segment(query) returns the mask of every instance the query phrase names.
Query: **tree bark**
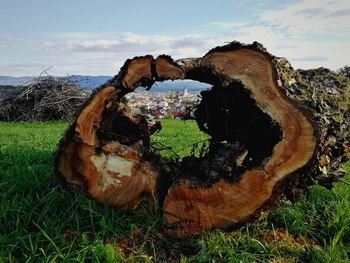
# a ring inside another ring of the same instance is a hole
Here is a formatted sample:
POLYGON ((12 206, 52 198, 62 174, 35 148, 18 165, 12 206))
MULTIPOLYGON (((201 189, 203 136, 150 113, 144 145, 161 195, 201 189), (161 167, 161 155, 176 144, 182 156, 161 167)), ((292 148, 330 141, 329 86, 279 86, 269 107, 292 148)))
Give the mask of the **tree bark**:
POLYGON ((213 49, 201 58, 182 59, 175 62, 168 56, 162 55, 155 59, 151 56, 137 57, 126 62, 119 74, 98 89, 85 104, 77 118, 62 140, 56 155, 56 172, 65 182, 86 192, 90 197, 114 207, 128 211, 162 211, 167 232, 179 236, 187 236, 205 229, 216 227, 223 228, 252 219, 262 210, 273 207, 280 196, 286 195, 292 199, 318 181, 328 186, 343 174, 339 163, 347 159, 349 136, 346 126, 349 122, 349 83, 334 73, 327 71, 327 79, 335 78, 334 85, 328 85, 327 97, 321 99, 318 92, 326 85, 316 78, 324 73, 309 75, 304 71, 294 71, 286 60, 277 58, 268 53, 258 42, 248 46, 234 42, 225 46, 213 49), (213 84, 212 90, 202 92, 202 100, 193 111, 199 128, 211 136, 209 149, 205 155, 197 158, 188 156, 176 165, 152 152, 149 139, 152 133, 160 129, 160 123, 149 123, 141 116, 133 116, 119 103, 122 97, 140 86, 151 88, 154 81, 190 79, 213 84), (329 105, 335 98, 340 102, 336 105, 329 105), (330 113, 325 116, 326 108, 330 113))

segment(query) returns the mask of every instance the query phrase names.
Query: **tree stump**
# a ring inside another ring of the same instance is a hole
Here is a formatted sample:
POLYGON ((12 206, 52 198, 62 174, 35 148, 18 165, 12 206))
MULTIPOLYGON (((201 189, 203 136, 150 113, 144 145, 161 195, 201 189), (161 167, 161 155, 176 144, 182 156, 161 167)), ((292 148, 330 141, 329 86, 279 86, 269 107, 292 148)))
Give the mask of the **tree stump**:
POLYGON ((328 187, 345 173, 340 164, 348 159, 349 143, 349 84, 345 77, 325 69, 310 71, 294 71, 286 60, 272 56, 257 41, 250 45, 233 42, 225 46, 214 48, 201 58, 192 58, 175 61, 164 55, 154 58, 149 55, 128 60, 117 75, 94 92, 82 108, 76 120, 70 127, 61 141, 56 156, 56 173, 69 185, 83 191, 96 200, 122 210, 136 212, 142 210, 153 212, 162 211, 166 232, 180 236, 187 236, 209 228, 224 228, 255 218, 261 211, 275 206, 282 195, 293 199, 317 182, 328 187), (212 89, 201 92, 202 100, 194 109, 194 117, 200 129, 210 135, 210 145, 205 155, 197 158, 189 157, 175 164, 153 152, 150 147, 150 135, 161 128, 159 123, 150 123, 142 116, 134 116, 119 103, 123 96, 140 86, 151 88, 154 81, 189 79, 212 84, 212 89))

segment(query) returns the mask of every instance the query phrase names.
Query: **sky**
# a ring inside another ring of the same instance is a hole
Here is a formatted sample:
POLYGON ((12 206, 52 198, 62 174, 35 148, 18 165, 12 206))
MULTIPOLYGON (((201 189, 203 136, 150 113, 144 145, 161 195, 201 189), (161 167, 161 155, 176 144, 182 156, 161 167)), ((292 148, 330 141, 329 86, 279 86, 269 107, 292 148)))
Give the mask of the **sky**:
POLYGON ((325 67, 336 69, 350 64, 350 0, 216 0, 122 0, 0 0, 0 75, 17 76, 36 76, 48 68, 48 73, 62 76, 75 74, 90 75, 116 75, 127 58, 149 54, 153 55, 166 54, 176 59, 202 56, 212 48, 235 40, 245 43, 260 42, 275 56, 286 57, 294 68, 307 68, 325 67))

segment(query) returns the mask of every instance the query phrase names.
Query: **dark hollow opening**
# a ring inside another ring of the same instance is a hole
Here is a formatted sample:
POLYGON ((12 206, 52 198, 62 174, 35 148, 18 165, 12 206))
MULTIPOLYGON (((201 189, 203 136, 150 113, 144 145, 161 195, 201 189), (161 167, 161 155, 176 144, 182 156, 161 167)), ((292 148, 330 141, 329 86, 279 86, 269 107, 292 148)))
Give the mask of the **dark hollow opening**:
POLYGON ((273 147, 281 140, 282 136, 281 128, 277 122, 273 121, 271 117, 256 106, 255 100, 251 98, 249 91, 239 82, 235 82, 227 87, 213 87, 210 91, 201 91, 202 101, 196 106, 195 117, 199 127, 203 131, 207 133, 211 136, 213 141, 219 142, 226 141, 230 143, 237 143, 244 147, 248 152, 245 159, 247 164, 251 167, 261 165, 264 159, 272 154, 273 147))
POLYGON ((282 133, 279 124, 257 106, 255 100, 251 98, 250 92, 246 89, 242 83, 237 81, 225 87, 219 86, 214 86, 211 90, 201 91, 201 102, 195 106, 192 112, 200 130, 204 131, 211 136, 209 147, 203 156, 198 157, 194 156, 189 156, 182 159, 177 170, 177 174, 171 184, 183 183, 190 187, 208 187, 222 179, 230 183, 235 183, 239 181, 243 173, 248 169, 262 167, 271 155, 274 147, 282 138, 282 133))
MULTIPOLYGON (((208 187, 222 179, 230 183, 238 182, 245 170, 262 167, 271 155, 274 147, 282 138, 282 133, 280 125, 257 106, 248 89, 239 81, 230 82, 224 88, 217 79, 212 88, 200 92, 200 99, 188 112, 184 119, 194 119, 197 123, 199 129, 211 136, 204 148, 202 143, 194 146, 202 149, 194 149, 192 154, 182 158, 174 159, 163 157, 154 148, 150 139, 151 134, 160 129, 160 125, 155 125, 155 119, 152 125, 146 120, 146 116, 132 114, 121 102, 114 107, 105 109, 103 115, 104 122, 98 131, 98 135, 101 141, 115 140, 123 144, 141 151, 145 160, 153 163, 160 173, 158 192, 161 207, 168 190, 171 185, 183 183, 190 187, 208 187)), ((178 140, 183 139, 179 135, 178 140)))

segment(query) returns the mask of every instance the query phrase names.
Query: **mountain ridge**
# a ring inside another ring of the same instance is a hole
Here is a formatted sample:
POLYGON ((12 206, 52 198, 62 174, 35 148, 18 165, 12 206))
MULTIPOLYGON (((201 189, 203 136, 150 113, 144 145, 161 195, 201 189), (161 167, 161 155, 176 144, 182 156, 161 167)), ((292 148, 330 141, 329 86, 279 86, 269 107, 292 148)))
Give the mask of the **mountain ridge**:
MULTIPOLYGON (((186 88, 190 91, 196 91, 208 89, 211 85, 190 80, 175 80, 173 81, 156 82, 152 87, 150 91, 156 92, 169 91, 180 91, 186 88)), ((108 80, 112 78, 112 76, 108 76, 102 75, 98 76, 82 75, 71 75, 67 76, 57 76, 57 78, 65 78, 69 81, 76 83, 84 89, 92 90, 102 85, 108 80)), ((23 76, 19 77, 5 76, 0 76, 0 85, 19 86, 23 86, 28 85, 35 81, 38 77, 23 76)))

